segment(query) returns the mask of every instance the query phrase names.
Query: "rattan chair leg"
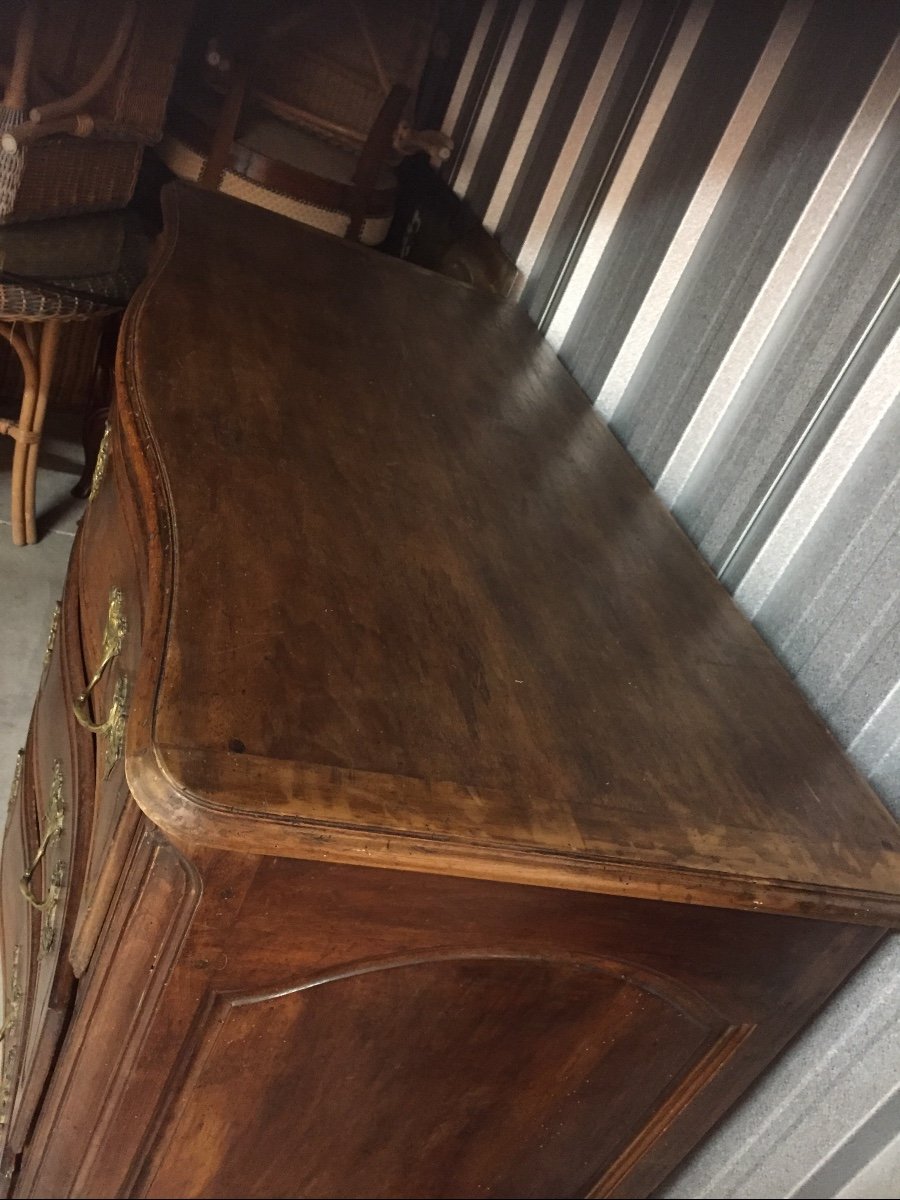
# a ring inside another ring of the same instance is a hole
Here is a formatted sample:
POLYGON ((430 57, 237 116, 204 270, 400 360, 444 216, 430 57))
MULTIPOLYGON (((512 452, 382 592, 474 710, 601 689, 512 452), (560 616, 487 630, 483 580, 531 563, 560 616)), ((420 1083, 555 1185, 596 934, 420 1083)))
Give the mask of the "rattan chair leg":
POLYGON ((38 383, 35 407, 30 430, 39 439, 26 445, 26 458, 24 484, 24 520, 26 544, 34 544, 37 540, 36 513, 36 483, 41 434, 46 413, 48 398, 52 384, 62 322, 58 320, 50 320, 42 324, 39 349, 38 383))
POLYGON ((3 100, 4 107, 13 110, 21 110, 23 117, 27 104, 28 80, 32 63, 38 16, 38 0, 27 0, 18 24, 13 61, 3 100))
POLYGON ((27 444, 20 434, 23 429, 30 429, 30 422, 34 413, 38 384, 37 366, 25 338, 12 322, 0 321, 0 335, 8 341, 19 359, 23 373, 23 389, 19 422, 8 431, 15 438, 12 469, 11 492, 11 516, 13 545, 20 546, 25 544, 26 534, 24 512, 24 486, 27 457, 27 444))
POLYGON ((27 447, 16 440, 14 449, 12 472, 11 513, 12 541, 15 546, 25 546, 26 540, 24 513, 24 481, 27 447))

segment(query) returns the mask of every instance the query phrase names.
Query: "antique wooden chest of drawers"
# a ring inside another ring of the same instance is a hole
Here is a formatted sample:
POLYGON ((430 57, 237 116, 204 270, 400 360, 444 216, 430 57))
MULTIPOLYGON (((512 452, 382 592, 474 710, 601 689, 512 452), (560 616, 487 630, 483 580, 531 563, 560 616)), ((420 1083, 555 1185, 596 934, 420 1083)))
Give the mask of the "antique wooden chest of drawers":
POLYGON ((6 1006, 2 1092, 5 1188, 20 1197, 642 1196, 657 1186, 900 915, 900 834, 523 314, 508 303, 183 184, 166 192, 166 231, 154 272, 126 315, 120 349, 117 405, 72 564, 11 806, 2 859, 2 932, 6 1006))

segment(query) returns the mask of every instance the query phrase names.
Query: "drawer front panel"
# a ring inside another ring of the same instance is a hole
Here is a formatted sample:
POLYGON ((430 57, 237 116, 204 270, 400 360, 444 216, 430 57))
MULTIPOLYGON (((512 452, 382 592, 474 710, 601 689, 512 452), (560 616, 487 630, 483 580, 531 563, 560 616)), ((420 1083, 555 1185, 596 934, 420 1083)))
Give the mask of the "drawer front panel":
POLYGON ((21 883, 34 859, 38 844, 35 795, 31 775, 30 748, 19 755, 7 819, 0 870, 0 920, 2 924, 3 1012, 2 1072, 0 1076, 0 1126, 8 1153, 21 1151, 27 1131, 21 1100, 22 1062, 32 1001, 34 955, 37 937, 38 917, 22 896, 21 883))
POLYGON ((82 898, 72 946, 72 962, 77 975, 86 969, 118 875, 136 813, 130 801, 124 773, 124 740, 128 709, 140 652, 142 621, 142 592, 139 562, 126 515, 132 505, 132 495, 117 449, 115 425, 108 436, 105 459, 82 528, 78 559, 80 627, 87 681, 74 703, 79 724, 92 736, 94 753, 93 816, 86 858, 82 898))
POLYGON ((23 1119, 30 1120, 38 1104, 64 1029, 75 983, 68 955, 84 874, 87 838, 91 822, 94 772, 92 738, 76 723, 72 698, 85 688, 79 632, 77 559, 73 556, 55 631, 50 640, 42 681, 33 715, 30 741, 39 843, 43 850, 38 868, 24 888, 23 896, 38 915, 39 929, 35 951, 33 997, 24 1053, 23 1119))

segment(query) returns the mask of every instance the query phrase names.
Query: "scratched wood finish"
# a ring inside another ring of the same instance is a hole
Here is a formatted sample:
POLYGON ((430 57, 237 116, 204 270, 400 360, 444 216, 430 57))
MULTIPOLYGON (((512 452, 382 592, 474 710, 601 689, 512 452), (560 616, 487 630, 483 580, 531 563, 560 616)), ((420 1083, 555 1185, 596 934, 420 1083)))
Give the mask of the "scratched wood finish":
POLYGON ((20 1115, 0 1154, 0 1192, 20 1197, 648 1196, 875 945, 899 912, 894 825, 520 313, 457 284, 179 184, 166 194, 166 235, 155 273, 125 319, 108 461, 79 533, 63 604, 64 646, 40 692, 0 869, 6 994, 14 945, 22 945, 16 1046, 39 1043, 50 1077, 12 1057, 7 1111, 20 1115), (75 993, 61 1020, 48 1022, 36 954, 41 922, 22 902, 17 879, 35 848, 48 762, 66 755, 71 700, 101 661, 111 590, 120 589, 128 633, 90 701, 100 723, 122 678, 129 682, 125 758, 107 760, 108 734, 70 749, 79 762, 70 863, 78 911, 67 908, 57 997, 75 993))
POLYGON ((126 320, 125 375, 176 545, 158 631, 167 639, 158 678, 144 683, 149 735, 136 750, 131 782, 139 803, 160 824, 219 846, 690 900, 891 922, 900 915, 900 840, 896 823, 861 779, 522 312, 471 289, 219 197, 175 186, 166 199, 170 236, 154 279, 126 320), (182 793, 173 809, 170 782, 182 793))

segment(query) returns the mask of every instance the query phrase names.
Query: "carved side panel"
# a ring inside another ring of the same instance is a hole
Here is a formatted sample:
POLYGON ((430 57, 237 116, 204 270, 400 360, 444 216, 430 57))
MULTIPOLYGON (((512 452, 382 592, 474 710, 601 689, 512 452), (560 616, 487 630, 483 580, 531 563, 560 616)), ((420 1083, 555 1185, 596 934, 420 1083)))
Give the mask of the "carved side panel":
POLYGON ((218 998, 197 1038, 195 1059, 155 1157, 156 1169, 139 1193, 155 1197, 499 1196, 548 1197, 585 1195, 651 1119, 663 1100, 729 1033, 714 1017, 663 993, 659 983, 630 981, 584 963, 501 957, 479 957, 381 965, 268 997, 218 998))

